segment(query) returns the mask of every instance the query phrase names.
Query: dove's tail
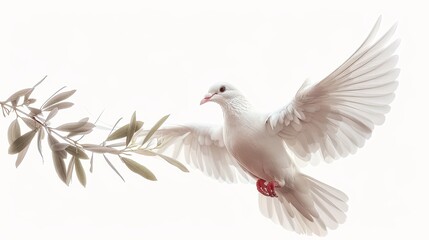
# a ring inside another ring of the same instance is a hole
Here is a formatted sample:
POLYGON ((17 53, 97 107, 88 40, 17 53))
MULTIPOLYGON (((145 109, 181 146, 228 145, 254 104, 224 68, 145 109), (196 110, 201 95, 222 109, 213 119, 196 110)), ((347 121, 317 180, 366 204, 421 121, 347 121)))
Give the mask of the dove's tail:
POLYGON ((263 215, 282 225, 285 229, 296 231, 297 233, 311 235, 313 234, 321 236, 326 235, 328 229, 334 229, 346 220, 347 202, 348 198, 343 192, 306 175, 297 173, 295 180, 294 188, 283 187, 275 189, 278 197, 266 197, 260 193, 259 202, 260 209, 263 215))

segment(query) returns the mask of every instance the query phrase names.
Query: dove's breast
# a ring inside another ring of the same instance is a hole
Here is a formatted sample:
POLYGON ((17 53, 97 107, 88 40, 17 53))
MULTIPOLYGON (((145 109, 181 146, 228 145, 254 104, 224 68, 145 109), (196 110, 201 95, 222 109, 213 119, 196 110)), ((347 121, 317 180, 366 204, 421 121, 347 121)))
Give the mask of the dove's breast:
POLYGON ((295 172, 295 167, 290 157, 285 148, 283 141, 276 135, 270 135, 265 128, 265 118, 258 116, 249 116, 239 121, 232 121, 225 118, 224 139, 226 147, 231 154, 238 161, 240 165, 255 176, 265 180, 275 180, 280 183, 292 176, 295 172))

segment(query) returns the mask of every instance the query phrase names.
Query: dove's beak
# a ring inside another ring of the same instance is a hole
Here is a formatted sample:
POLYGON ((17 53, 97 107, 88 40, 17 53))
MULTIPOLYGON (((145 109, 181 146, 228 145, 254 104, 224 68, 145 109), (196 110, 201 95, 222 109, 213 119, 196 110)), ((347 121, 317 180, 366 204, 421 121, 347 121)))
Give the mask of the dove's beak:
POLYGON ((210 101, 210 99, 217 93, 210 94, 212 93, 207 93, 201 101, 200 100, 200 105, 201 105, 209 101, 210 101))

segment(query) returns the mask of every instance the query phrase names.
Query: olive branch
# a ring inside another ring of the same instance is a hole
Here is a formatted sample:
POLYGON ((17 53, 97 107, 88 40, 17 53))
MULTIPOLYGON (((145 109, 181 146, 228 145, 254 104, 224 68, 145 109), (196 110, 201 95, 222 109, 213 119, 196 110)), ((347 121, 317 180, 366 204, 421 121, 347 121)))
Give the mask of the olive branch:
POLYGON ((116 122, 104 141, 99 144, 82 143, 82 139, 93 131, 101 115, 92 124, 87 116, 75 122, 65 123, 55 127, 51 126, 51 120, 60 112, 73 106, 72 102, 67 101, 77 90, 63 91, 65 87, 58 90, 39 107, 35 107, 36 99, 31 97, 33 92, 47 77, 46 76, 32 87, 17 91, 4 101, 0 101, 3 116, 6 117, 11 115, 15 116, 8 129, 9 154, 17 154, 15 165, 18 167, 24 159, 33 139, 37 137, 37 147, 42 159, 44 159, 42 151, 42 142, 46 139, 52 153, 52 158, 57 175, 66 185, 70 184, 74 170, 80 183, 86 187, 86 174, 82 161, 89 160, 91 174, 93 170, 94 155, 101 155, 114 172, 124 181, 123 177, 108 158, 115 156, 129 169, 147 179, 153 181, 157 180, 154 174, 147 168, 131 158, 140 155, 158 157, 185 172, 189 171, 184 165, 168 156, 156 152, 163 144, 162 139, 152 139, 153 135, 167 119, 169 115, 163 116, 150 130, 143 130, 143 122, 136 119, 136 111, 131 117, 129 123, 121 127, 116 128, 122 118, 116 122), (23 135, 21 125, 28 129, 23 135), (141 138, 143 132, 145 137, 141 138), (68 162, 66 167, 67 158, 68 162))

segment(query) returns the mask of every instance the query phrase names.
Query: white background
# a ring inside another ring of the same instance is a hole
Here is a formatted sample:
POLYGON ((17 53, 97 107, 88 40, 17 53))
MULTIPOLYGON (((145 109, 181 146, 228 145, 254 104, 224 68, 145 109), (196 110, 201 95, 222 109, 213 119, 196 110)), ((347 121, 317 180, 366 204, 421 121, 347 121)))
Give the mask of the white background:
MULTIPOLYGON (((422 239, 426 234, 428 210, 427 179, 429 168, 427 156, 428 117, 427 78, 427 8, 415 1, 356 1, 352 3, 324 1, 202 1, 90 1, 1 1, 0 6, 0 99, 4 100, 14 91, 31 86, 47 74, 48 78, 33 94, 41 101, 62 86, 78 90, 71 100, 76 103, 74 108, 63 112, 53 124, 59 124, 89 116, 94 120, 101 111, 105 110, 102 121, 110 126, 120 117, 125 117, 124 124, 133 112, 150 127, 161 116, 171 113, 168 123, 195 122, 222 122, 221 110, 215 104, 197 105, 210 85, 218 81, 230 82, 239 87, 256 106, 268 111, 287 104, 306 77, 317 81, 341 64, 364 40, 379 15, 383 15, 381 33, 399 21, 396 37, 403 39, 399 50, 401 74, 397 96, 385 123, 376 129, 372 137, 357 154, 332 163, 306 167, 303 171, 346 192, 350 198, 347 222, 332 232, 324 239, 422 239)), ((116 159, 112 159, 127 180, 124 184, 100 157, 96 159, 94 174, 88 174, 88 186, 83 189, 76 178, 68 188, 56 176, 47 146, 44 145, 45 161, 43 165, 34 143, 21 167, 15 169, 15 157, 7 154, 7 127, 14 117, 2 118, 0 125, 0 239, 203 239, 310 239, 279 227, 259 214, 256 186, 243 184, 230 185, 210 179, 197 171, 185 174, 158 159, 144 157, 137 159, 157 175, 159 182, 150 182, 129 171, 116 159)), ((108 133, 101 130, 88 140, 100 141, 108 133)), ((84 161, 87 171, 90 165, 84 161)))

